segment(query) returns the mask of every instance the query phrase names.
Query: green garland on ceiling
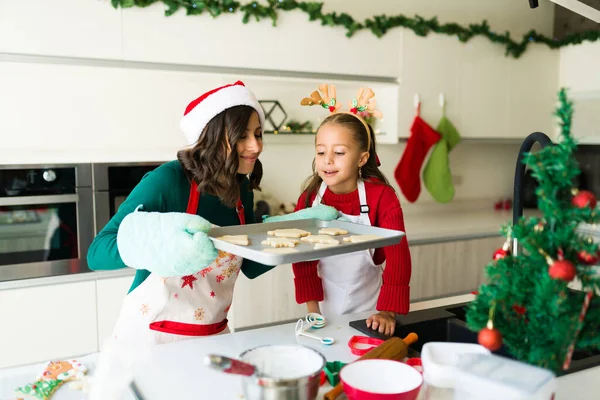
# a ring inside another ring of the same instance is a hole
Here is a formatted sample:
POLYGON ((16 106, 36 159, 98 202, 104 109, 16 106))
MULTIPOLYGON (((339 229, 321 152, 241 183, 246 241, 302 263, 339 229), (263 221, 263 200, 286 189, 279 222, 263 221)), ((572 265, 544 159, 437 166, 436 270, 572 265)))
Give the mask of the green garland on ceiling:
POLYGON ((360 30, 369 29, 376 37, 383 37, 390 29, 401 27, 412 30, 416 35, 424 37, 432 33, 455 36, 463 43, 477 36, 482 36, 494 43, 502 45, 506 48, 506 54, 518 58, 525 52, 529 44, 534 43, 544 44, 553 49, 581 43, 585 41, 594 42, 600 40, 600 31, 590 31, 572 34, 559 40, 545 36, 532 30, 525 34, 520 41, 513 40, 508 32, 501 34, 491 31, 487 21, 476 24, 470 24, 466 27, 455 23, 440 24, 436 17, 429 19, 423 18, 417 15, 413 18, 400 14, 394 16, 380 15, 368 18, 362 22, 355 21, 349 14, 333 12, 327 13, 322 12, 323 3, 317 2, 305 2, 293 0, 266 0, 266 6, 255 1, 245 4, 233 0, 110 0, 114 8, 146 7, 161 1, 166 7, 165 15, 170 16, 182 8, 186 9, 187 15, 197 15, 208 13, 215 18, 223 14, 243 12, 243 24, 248 23, 253 16, 257 21, 267 18, 271 19, 274 27, 276 25, 279 11, 287 11, 300 10, 308 14, 310 21, 320 21, 322 25, 334 27, 344 27, 346 31, 346 36, 350 37, 360 30))

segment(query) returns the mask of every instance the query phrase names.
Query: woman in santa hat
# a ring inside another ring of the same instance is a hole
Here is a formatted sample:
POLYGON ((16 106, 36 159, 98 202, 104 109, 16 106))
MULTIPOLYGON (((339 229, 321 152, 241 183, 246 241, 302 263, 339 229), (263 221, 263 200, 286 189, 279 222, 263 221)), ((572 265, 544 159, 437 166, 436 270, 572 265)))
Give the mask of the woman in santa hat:
POLYGON ((232 302, 234 284, 240 270, 251 280, 272 268, 215 249, 207 234, 213 224, 219 226, 241 225, 255 222, 252 190, 258 188, 262 177, 262 167, 258 158, 263 149, 264 112, 254 94, 239 81, 210 91, 191 102, 186 109, 180 125, 190 147, 180 151, 175 161, 167 162, 145 176, 129 195, 116 214, 96 237, 89 250, 87 260, 92 270, 112 270, 129 267, 137 269, 130 291, 126 298, 112 337, 117 341, 139 341, 156 344, 227 332, 227 314, 232 302))

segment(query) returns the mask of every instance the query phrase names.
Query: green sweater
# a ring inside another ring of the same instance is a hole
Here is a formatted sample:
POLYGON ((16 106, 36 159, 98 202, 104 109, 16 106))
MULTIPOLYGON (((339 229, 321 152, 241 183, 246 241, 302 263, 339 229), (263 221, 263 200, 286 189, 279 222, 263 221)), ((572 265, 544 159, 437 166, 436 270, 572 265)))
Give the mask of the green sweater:
MULTIPOLYGON (((114 270, 127 267, 123 262, 119 254, 117 246, 117 234, 121 221, 139 205, 143 205, 143 211, 168 212, 186 212, 190 189, 190 184, 184 171, 179 162, 175 160, 164 164, 149 172, 132 191, 109 222, 95 238, 88 251, 87 258, 88 266, 93 270, 114 270)), ((239 225, 239 220, 235 208, 225 206, 218 197, 202 193, 200 199, 197 214, 218 226, 226 226, 239 225)), ((246 223, 255 223, 255 216, 253 210, 253 192, 248 189, 249 180, 243 179, 241 187, 241 198, 245 211, 246 223)), ((250 260, 244 260, 241 269, 248 278, 252 279, 268 271, 274 267, 257 263, 250 260)), ((138 286, 149 276, 150 272, 146 270, 137 270, 130 292, 138 286)))

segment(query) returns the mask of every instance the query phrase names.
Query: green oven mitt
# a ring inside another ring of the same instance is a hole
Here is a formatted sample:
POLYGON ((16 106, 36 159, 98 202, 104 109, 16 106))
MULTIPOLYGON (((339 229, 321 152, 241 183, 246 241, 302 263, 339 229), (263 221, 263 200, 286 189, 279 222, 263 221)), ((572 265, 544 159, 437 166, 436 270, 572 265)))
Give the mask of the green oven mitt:
POLYGON ((320 220, 329 221, 338 219, 339 212, 333 207, 324 205, 317 205, 317 206, 306 208, 286 215, 278 216, 267 216, 263 218, 263 222, 267 223, 272 222, 278 222, 298 220, 305 219, 316 219, 320 220))
POLYGON ((445 111, 437 127, 437 131, 440 134, 441 138, 435 146, 425 167, 423 173, 423 178, 424 184, 431 195, 437 202, 444 203, 450 202, 453 199, 455 191, 452 181, 452 176, 449 163, 449 154, 454 147, 460 142, 461 137, 458 131, 446 116, 445 111))
POLYGON ((135 211, 126 216, 120 224, 117 235, 117 244, 120 256, 127 266, 137 269, 144 269, 163 277, 182 276, 193 274, 210 265, 218 257, 218 252, 207 235, 212 226, 209 222, 200 216, 184 213, 172 212, 168 213, 150 212, 139 211, 140 205, 135 211))

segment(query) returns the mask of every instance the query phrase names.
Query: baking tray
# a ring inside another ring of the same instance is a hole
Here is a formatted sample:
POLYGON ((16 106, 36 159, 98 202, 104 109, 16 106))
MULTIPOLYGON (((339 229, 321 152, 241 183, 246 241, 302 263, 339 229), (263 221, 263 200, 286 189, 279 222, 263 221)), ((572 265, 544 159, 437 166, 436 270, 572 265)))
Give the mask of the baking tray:
POLYGON ((267 223, 262 223, 212 228, 208 234, 217 249, 233 254, 267 265, 273 266, 303 261, 318 260, 325 257, 344 254, 352 252, 398 244, 405 235, 405 232, 340 221, 325 221, 313 219, 304 219, 301 220, 267 223), (283 254, 268 253, 263 251, 267 246, 260 243, 268 237, 267 231, 278 229, 289 229, 294 228, 306 230, 316 235, 320 229, 325 227, 338 228, 348 230, 349 234, 333 236, 340 241, 340 245, 316 250, 314 248, 314 244, 302 242, 295 247, 298 251, 293 253, 283 254), (248 246, 236 245, 216 238, 225 235, 247 235, 250 242, 248 246), (343 238, 352 235, 378 235, 380 239, 359 243, 351 243, 343 242, 343 238))

